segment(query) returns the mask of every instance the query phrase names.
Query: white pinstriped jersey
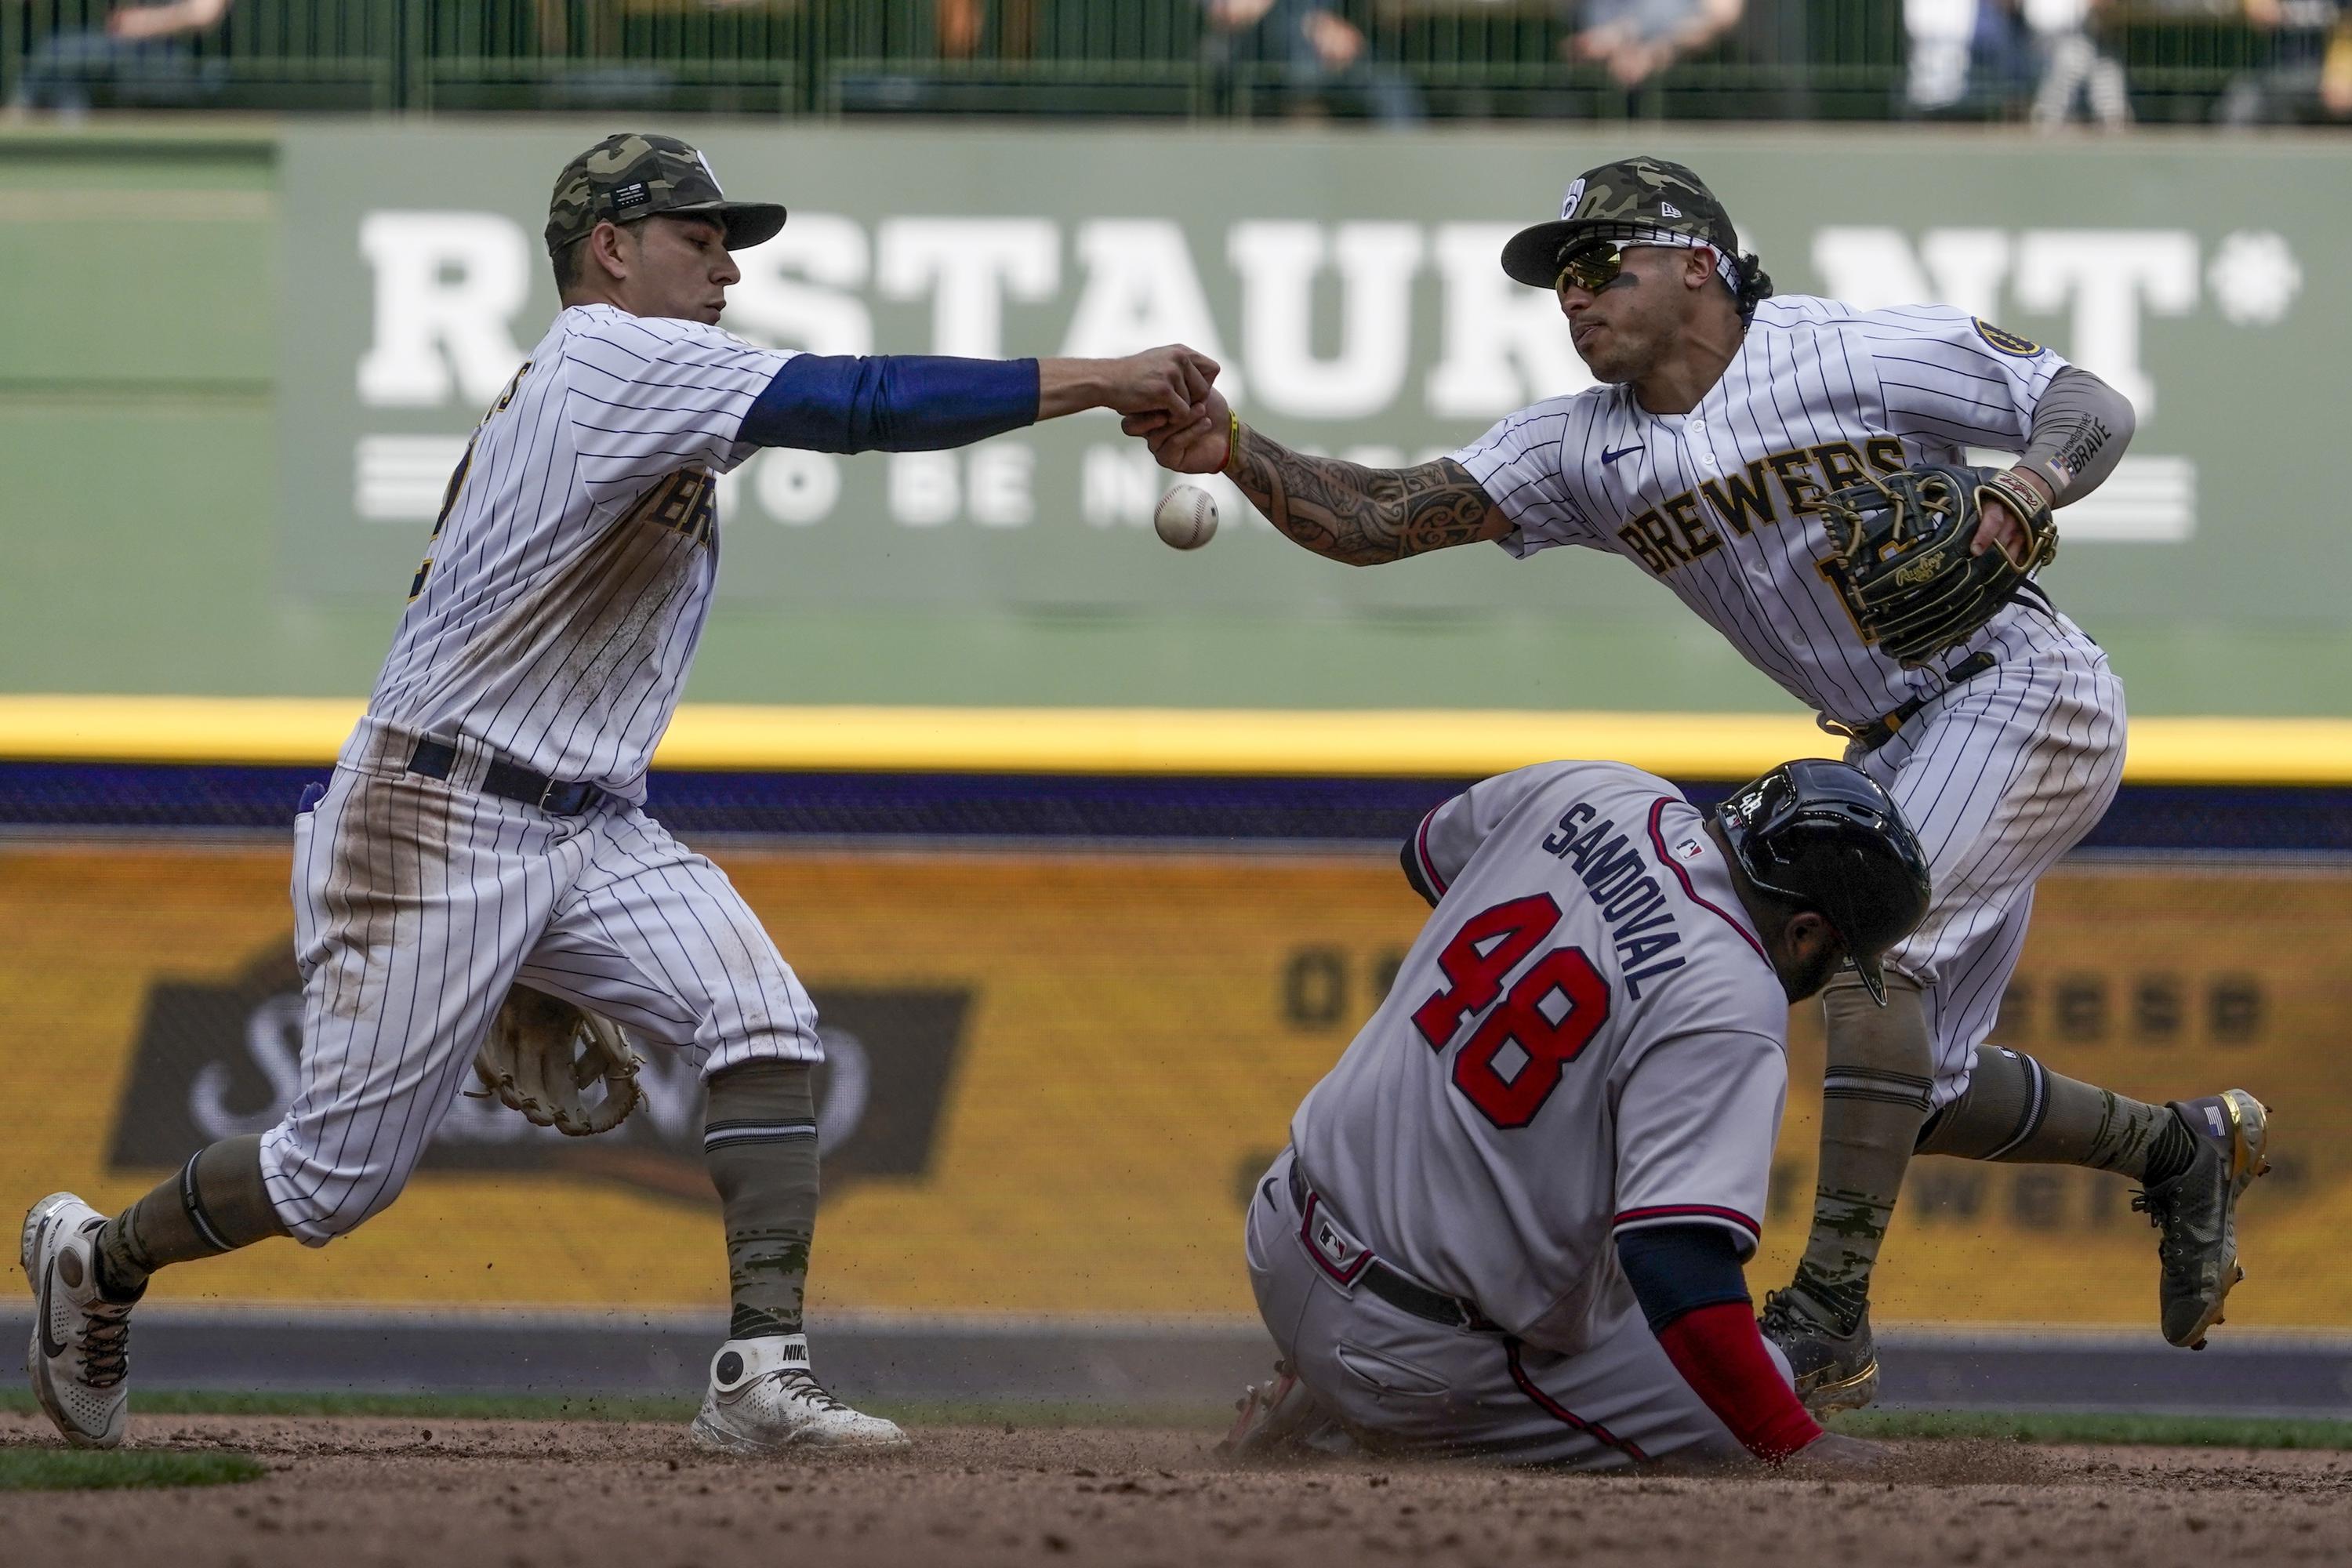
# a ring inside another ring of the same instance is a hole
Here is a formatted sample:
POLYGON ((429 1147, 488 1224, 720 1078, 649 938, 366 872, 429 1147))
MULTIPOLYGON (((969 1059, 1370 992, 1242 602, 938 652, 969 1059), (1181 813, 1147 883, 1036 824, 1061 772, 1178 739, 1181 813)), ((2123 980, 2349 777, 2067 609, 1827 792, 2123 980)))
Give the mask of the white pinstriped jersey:
MULTIPOLYGON (((1520 559, 1554 545, 1577 544, 1620 552, 1662 581, 1776 682, 1822 713, 1861 725, 1940 685, 1936 673, 1906 669, 1866 643, 1819 563, 1832 553, 1817 511, 1822 496, 1870 472, 1890 472, 1919 462, 1964 463, 1970 446, 2018 452, 2027 442, 2032 408, 2065 361, 2051 351, 1943 306, 1916 306, 1863 312, 1830 300, 1788 295, 1762 302, 1725 374, 1688 414, 1658 416, 1641 409, 1629 385, 1604 385, 1516 412, 1455 456, 1515 527, 1502 545, 1520 559)), ((1942 663, 1990 647, 2002 658, 2081 634, 2040 605, 2011 605, 1942 663)))
POLYGON ((1473 1300, 1502 1327, 1563 1352, 1580 1349, 1617 1301, 1614 1233, 1643 1225, 1711 1223, 1728 1228, 1743 1253, 1757 1240, 1785 1092, 1787 1002, 1698 812, 1667 782, 1622 763, 1574 762, 1539 764, 1484 781, 1433 810, 1412 841, 1423 880, 1444 894, 1379 1009, 1293 1117, 1292 1140, 1307 1177, 1360 1245, 1428 1286, 1473 1300))
POLYGON ((642 800, 649 760, 675 710, 707 613, 719 555, 714 480, 755 450, 737 441, 745 414, 793 353, 759 348, 714 327, 594 305, 565 309, 479 426, 458 469, 369 707, 373 717, 416 732, 471 738, 556 780, 592 782, 630 800, 642 800))

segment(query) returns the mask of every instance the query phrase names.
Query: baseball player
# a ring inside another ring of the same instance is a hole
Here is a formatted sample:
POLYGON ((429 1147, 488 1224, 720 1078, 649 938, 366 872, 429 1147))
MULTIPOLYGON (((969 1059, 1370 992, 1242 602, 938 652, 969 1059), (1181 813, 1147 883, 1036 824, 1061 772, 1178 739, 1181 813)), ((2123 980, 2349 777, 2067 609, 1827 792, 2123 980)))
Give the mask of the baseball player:
POLYGON ((1469 447, 1412 468, 1381 471, 1294 451, 1241 423, 1219 395, 1189 426, 1150 414, 1126 421, 1171 468, 1226 472, 1281 532, 1318 553, 1364 565, 1485 540, 1523 560, 1561 544, 1615 552, 1660 582, 1850 744, 1845 756, 1888 789, 1927 848, 1936 898, 1919 929, 1888 954, 1885 1007, 1852 975, 1824 992, 1829 1058, 1812 1234, 1791 1286, 1767 1299, 1765 1321, 1817 1410, 1867 1404, 1877 1379, 1866 1305, 1869 1277, 1914 1149, 1975 1158, 2087 1165, 2140 1181, 2159 1240, 2161 1326, 2171 1343, 2200 1345, 2238 1278, 2233 1205, 2264 1163, 2265 1109, 2243 1090, 2155 1107, 2055 1075, 2030 1057, 1984 1046, 2024 939, 2035 880, 2098 821, 2118 787, 2126 735, 2122 687, 2098 647, 2023 573, 2055 543, 2049 508, 2088 495, 2114 468, 2134 427, 2131 406, 2101 381, 2038 344, 1948 308, 1920 306, 1864 312, 1816 297, 1779 297, 1716 198, 1687 168, 1643 156, 1593 169, 1570 183, 1559 217, 1515 235, 1501 258, 1509 277, 1556 291, 1576 349, 1601 384, 1511 414, 1469 447), (1927 464, 1965 464, 1971 446, 2021 454, 2008 470, 1973 470, 1982 516, 1971 547, 2019 563, 2018 580, 1958 644, 1910 663, 1888 654, 1823 523, 1825 501, 1927 464))
POLYGON ((70 1443, 110 1447, 125 1429, 129 1315, 155 1269, 282 1236, 323 1246, 393 1202, 448 1110, 510 987, 586 1009, 698 1061, 708 1089, 706 1151, 723 1211, 733 1319, 691 1432, 704 1447, 753 1453, 792 1445, 900 1446, 903 1433, 835 1399, 813 1378, 801 1308, 818 1189, 812 1072, 822 1055, 810 997, 724 874, 644 812, 648 762, 678 700, 709 605, 720 543, 714 480, 766 445, 842 452, 949 447, 1092 406, 1192 418, 1218 367, 1182 347, 1105 361, 814 356, 759 348, 719 329, 736 250, 763 243, 786 221, 782 205, 729 201, 699 153, 667 136, 611 136, 570 163, 557 180, 545 232, 563 308, 479 426, 456 474, 366 714, 297 816, 292 889, 304 998, 300 1092, 276 1128, 201 1149, 177 1174, 110 1219, 68 1193, 44 1198, 26 1219, 21 1257, 38 1301, 28 1366, 38 1400, 70 1443))
POLYGON ((1663 780, 1618 763, 1543 763, 1486 780, 1432 810, 1402 850, 1406 878, 1434 908, 1381 1005, 1292 1118, 1291 1142, 1253 1197, 1246 1256, 1260 1310, 1285 1359, 1285 1375, 1246 1399, 1230 1447, 1246 1456, 1328 1444, 1339 1434, 1387 1447, 1605 1469, 1676 1456, 1854 1468, 1874 1457, 1873 1446, 1822 1433, 1759 1333, 1740 1268, 1756 1244, 1785 1095, 1788 1011, 1850 960, 1861 985, 1881 984, 1880 953, 1918 924, 1930 901, 1926 856, 1885 789, 1847 763, 1809 759, 1782 765, 1737 792, 1710 818, 1663 780))

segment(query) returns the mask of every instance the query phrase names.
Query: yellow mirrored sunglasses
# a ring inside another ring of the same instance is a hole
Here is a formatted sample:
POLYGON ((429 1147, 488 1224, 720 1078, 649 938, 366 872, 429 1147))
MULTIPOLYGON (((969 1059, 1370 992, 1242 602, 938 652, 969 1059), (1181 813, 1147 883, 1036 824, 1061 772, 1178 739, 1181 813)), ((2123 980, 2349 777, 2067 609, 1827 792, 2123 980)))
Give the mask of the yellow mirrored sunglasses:
POLYGON ((1555 291, 1563 295, 1572 287, 1592 294, 1601 291, 1617 277, 1622 268, 1625 247, 1612 241, 1596 240, 1579 245, 1564 256, 1555 280, 1555 291))

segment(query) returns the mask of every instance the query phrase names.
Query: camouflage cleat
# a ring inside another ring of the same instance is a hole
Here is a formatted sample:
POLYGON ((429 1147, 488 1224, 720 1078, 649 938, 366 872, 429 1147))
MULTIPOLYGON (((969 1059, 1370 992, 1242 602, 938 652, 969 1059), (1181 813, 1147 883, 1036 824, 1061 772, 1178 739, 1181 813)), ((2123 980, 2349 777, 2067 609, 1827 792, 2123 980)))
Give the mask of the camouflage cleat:
POLYGON ((2147 1187, 2133 1200, 2134 1210, 2147 1213, 2158 1232, 2160 1318, 2164 1337, 2173 1345, 2202 1350, 2209 1330, 2221 1321, 2227 1295, 2245 1275, 2239 1264, 2235 1236, 2235 1203, 2254 1179, 2267 1171, 2267 1109, 2249 1092, 2233 1088, 2216 1096, 2172 1103, 2170 1109, 2198 1137, 2198 1152, 2189 1168, 2169 1180, 2147 1187))
POLYGON ((1277 1363, 1273 1381, 1247 1386, 1236 1407, 1237 1416, 1226 1437, 1216 1446, 1215 1453, 1230 1459, 1261 1460, 1300 1457, 1309 1454, 1339 1456, 1355 1451, 1355 1440, 1311 1393, 1286 1363, 1277 1363))
POLYGON ((1768 1293, 1759 1326, 1765 1337, 1780 1349, 1789 1361, 1796 1392, 1808 1411, 1818 1417, 1867 1406, 1875 1400, 1879 1377, 1879 1368, 1866 1308, 1851 1332, 1843 1333, 1811 1309, 1810 1300, 1795 1287, 1768 1293))

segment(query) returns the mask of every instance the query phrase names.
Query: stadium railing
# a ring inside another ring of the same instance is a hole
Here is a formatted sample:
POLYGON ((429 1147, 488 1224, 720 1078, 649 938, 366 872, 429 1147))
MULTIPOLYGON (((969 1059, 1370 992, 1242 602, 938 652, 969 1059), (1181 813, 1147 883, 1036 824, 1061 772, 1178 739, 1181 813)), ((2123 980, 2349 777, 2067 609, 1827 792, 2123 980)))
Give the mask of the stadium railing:
MULTIPOLYGON (((217 108, 338 111, 675 110, 788 115, 889 112, 1214 118, 1876 119, 1906 115, 1905 0, 1752 0, 1724 38, 1632 88, 1618 84, 1601 65, 1570 58, 1580 0, 1322 0, 1360 35, 1360 54, 1341 69, 1306 64, 1266 31, 1226 33, 1211 25, 1205 0, 232 0, 215 26, 134 47, 108 38, 109 0, 0 0, 0 99, 37 108, 217 108)), ((2125 0, 2096 14, 2091 35, 2126 67, 2138 119, 2206 121, 2234 101, 2268 119, 2303 111, 2299 71, 2317 80, 2321 39, 2250 26, 2234 0, 2125 0)), ((2040 67, 2021 23, 2000 47, 1978 47, 1965 93, 1936 112, 1946 118, 2021 118, 2040 67)))

